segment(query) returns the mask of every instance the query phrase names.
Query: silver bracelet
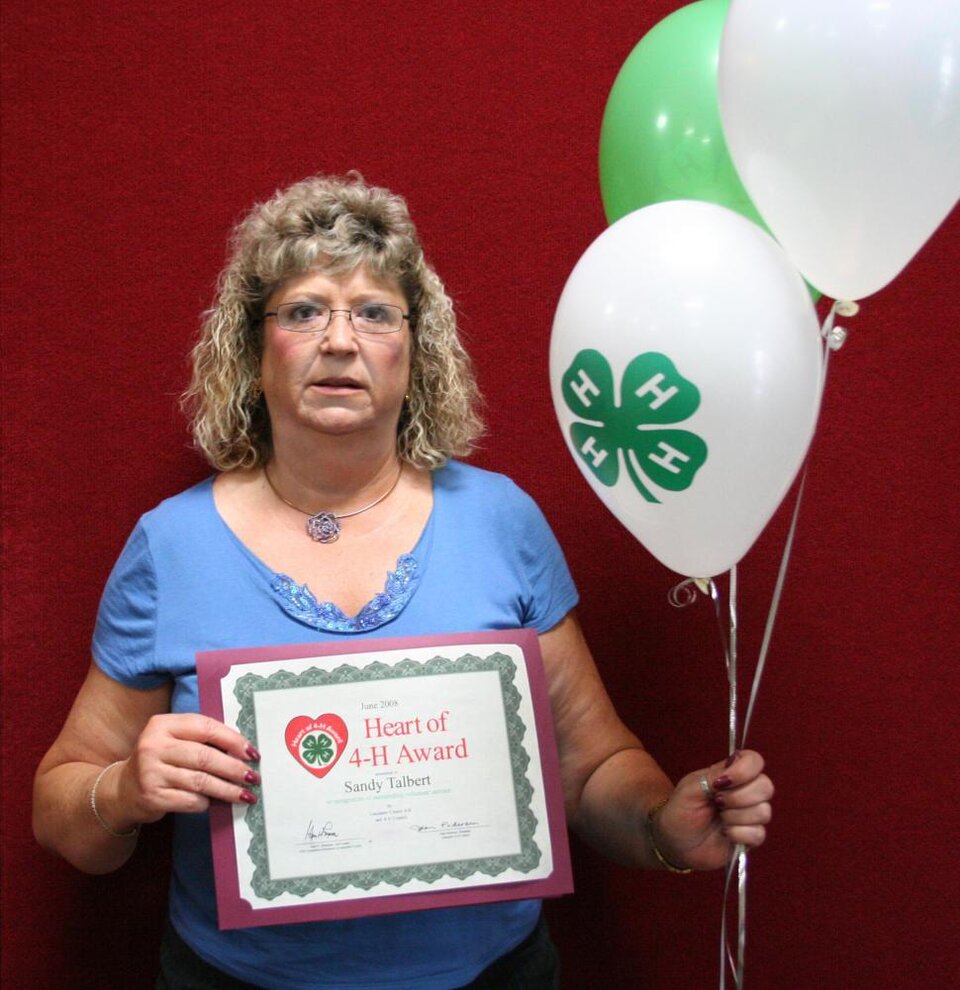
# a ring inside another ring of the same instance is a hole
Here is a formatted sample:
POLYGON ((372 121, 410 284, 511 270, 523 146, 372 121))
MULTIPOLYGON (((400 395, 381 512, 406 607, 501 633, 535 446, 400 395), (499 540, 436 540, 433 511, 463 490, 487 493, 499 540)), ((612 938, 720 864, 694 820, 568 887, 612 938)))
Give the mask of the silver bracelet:
POLYGON ((649 845, 658 863, 666 870, 672 873, 685 875, 693 872, 691 867, 680 867, 673 863, 665 857, 658 844, 654 832, 654 823, 657 813, 668 803, 666 799, 648 809, 645 824, 645 829, 649 845))
POLYGON ((136 836, 140 829, 139 825, 134 826, 131 830, 124 832, 115 831, 104 819, 99 812, 96 803, 96 793, 102 779, 109 770, 123 762, 119 760, 109 764, 102 769, 97 776, 90 791, 89 802, 91 810, 97 822, 106 832, 115 837, 122 838, 128 838, 136 836))

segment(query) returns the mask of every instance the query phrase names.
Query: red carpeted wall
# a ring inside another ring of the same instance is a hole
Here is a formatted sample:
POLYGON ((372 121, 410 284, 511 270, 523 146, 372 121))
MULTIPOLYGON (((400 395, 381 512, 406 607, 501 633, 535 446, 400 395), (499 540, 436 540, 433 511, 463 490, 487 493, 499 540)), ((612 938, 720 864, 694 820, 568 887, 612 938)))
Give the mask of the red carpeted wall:
MULTIPOLYGON (((4 10, 3 669, 3 986, 111 990, 149 986, 164 900, 166 828, 147 828, 134 862, 113 877, 86 878, 46 855, 34 844, 29 827, 31 777, 85 673, 92 622, 102 583, 138 514, 206 473, 189 446, 176 405, 200 311, 211 301, 229 227, 253 201, 306 174, 354 169, 407 195, 428 252, 456 299, 488 404, 489 435, 476 463, 507 472, 539 500, 566 549, 583 596, 582 619, 621 713, 676 776, 725 752, 726 678, 707 606, 676 612, 666 601, 674 580, 595 501, 564 450, 548 398, 547 351, 553 308, 573 264, 603 226, 595 152, 604 102, 619 67, 640 36, 675 7, 673 3, 446 3, 167 2, 8 0, 4 10)), ((835 361, 813 454, 800 532, 752 734, 778 784, 775 822, 768 845, 751 859, 747 974, 753 988, 884 988, 949 986, 960 968, 956 945, 957 729, 957 356, 960 224, 954 215, 891 286, 866 301, 835 361)), ((701 988, 716 984, 721 878, 650 875, 622 871, 575 843, 576 896, 549 905, 569 987, 701 988)), ((786 524, 782 511, 741 567, 742 663, 750 673, 786 524)))

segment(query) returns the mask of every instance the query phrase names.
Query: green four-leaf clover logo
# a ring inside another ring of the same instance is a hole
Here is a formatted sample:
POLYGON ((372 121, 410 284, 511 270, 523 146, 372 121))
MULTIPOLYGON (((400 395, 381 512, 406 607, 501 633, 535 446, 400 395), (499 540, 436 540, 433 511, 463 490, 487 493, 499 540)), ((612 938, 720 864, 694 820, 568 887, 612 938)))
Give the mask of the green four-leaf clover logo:
POLYGON ((301 754, 304 761, 312 765, 323 766, 331 762, 335 754, 334 741, 325 733, 320 732, 315 735, 307 735, 303 740, 301 746, 301 754))
POLYGON ((629 477, 644 499, 655 504, 660 502, 647 485, 651 482, 668 491, 681 491, 690 487, 707 457, 707 446, 702 438, 688 430, 664 428, 691 417, 700 404, 700 394, 697 386, 680 375, 672 361, 662 353, 650 352, 635 357, 625 368, 621 385, 621 403, 617 406, 611 368, 605 357, 595 349, 579 351, 562 380, 562 391, 566 404, 580 421, 571 425, 570 434, 574 447, 597 479, 606 486, 613 486, 618 481, 621 460, 629 477))

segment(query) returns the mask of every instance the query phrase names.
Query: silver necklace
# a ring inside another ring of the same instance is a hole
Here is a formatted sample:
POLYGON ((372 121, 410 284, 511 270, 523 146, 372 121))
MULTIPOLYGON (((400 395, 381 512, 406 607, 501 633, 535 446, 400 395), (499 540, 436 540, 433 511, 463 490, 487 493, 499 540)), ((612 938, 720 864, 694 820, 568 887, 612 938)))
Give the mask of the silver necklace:
POLYGON ((264 476, 273 493, 289 507, 307 516, 306 531, 312 540, 325 544, 337 542, 341 531, 340 520, 362 514, 384 501, 396 488, 402 474, 403 466, 402 461, 397 475, 390 487, 383 494, 367 505, 354 511, 339 514, 327 511, 312 513, 297 506, 284 497, 273 484, 266 467, 264 467, 264 476))

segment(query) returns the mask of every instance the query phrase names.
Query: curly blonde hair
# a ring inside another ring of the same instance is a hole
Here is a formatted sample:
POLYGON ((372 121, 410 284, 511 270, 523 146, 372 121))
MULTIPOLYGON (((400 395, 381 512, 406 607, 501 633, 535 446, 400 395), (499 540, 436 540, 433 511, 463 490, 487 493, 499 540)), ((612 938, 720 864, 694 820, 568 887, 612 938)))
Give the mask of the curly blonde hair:
POLYGON ((222 471, 265 464, 272 451, 270 419, 259 385, 263 315, 266 301, 284 280, 313 268, 327 274, 344 274, 364 264, 374 277, 396 279, 409 305, 412 346, 408 395, 398 423, 398 457, 415 466, 433 470, 451 457, 467 455, 484 428, 478 414, 479 395, 469 358, 458 337, 453 305, 434 269, 426 262, 404 199, 385 189, 368 185, 354 172, 347 178, 318 176, 302 180, 254 207, 233 231, 229 261, 219 279, 217 301, 204 317, 200 338, 192 352, 193 375, 182 402, 190 418, 195 443, 213 467, 222 471))

